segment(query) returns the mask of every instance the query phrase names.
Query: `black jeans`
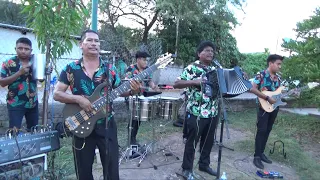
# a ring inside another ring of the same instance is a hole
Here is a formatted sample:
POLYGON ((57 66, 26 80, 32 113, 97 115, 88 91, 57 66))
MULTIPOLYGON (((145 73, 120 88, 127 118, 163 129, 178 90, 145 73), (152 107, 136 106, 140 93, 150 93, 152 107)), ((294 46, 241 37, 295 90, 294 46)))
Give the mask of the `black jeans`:
POLYGON ((35 104, 37 105, 33 108, 15 107, 9 107, 11 106, 7 105, 8 110, 9 122, 9 128, 11 128, 15 127, 19 129, 21 128, 22 120, 24 116, 25 116, 27 127, 28 130, 37 125, 38 125, 39 118, 38 107, 38 103, 35 104))
POLYGON ((271 131, 276 118, 279 110, 279 108, 275 109, 274 111, 270 113, 266 112, 261 108, 259 108, 257 114, 257 131, 255 141, 255 152, 254 156, 257 157, 261 157, 261 154, 264 152, 265 148, 269 135, 271 131))
POLYGON ((100 135, 97 131, 93 131, 92 134, 85 138, 80 138, 74 137, 73 141, 75 146, 77 149, 73 148, 74 154, 74 159, 76 172, 78 180, 94 180, 92 173, 92 167, 94 160, 96 145, 99 150, 103 168, 103 172, 105 179, 112 180, 119 180, 119 149, 117 137, 117 129, 115 121, 114 122, 113 118, 109 120, 108 129, 106 133, 106 137, 100 135), (84 146, 84 148, 80 150, 76 150, 82 148, 80 147, 84 146))
POLYGON ((191 114, 187 113, 187 117, 185 122, 187 125, 187 141, 186 141, 184 154, 182 166, 183 169, 191 171, 193 168, 193 164, 195 155, 195 151, 197 144, 200 138, 200 153, 201 153, 199 161, 199 166, 204 167, 208 167, 210 163, 210 155, 213 144, 214 139, 214 135, 217 123, 216 124, 217 119, 216 117, 212 118, 202 118, 199 120, 197 120, 197 117, 191 114))

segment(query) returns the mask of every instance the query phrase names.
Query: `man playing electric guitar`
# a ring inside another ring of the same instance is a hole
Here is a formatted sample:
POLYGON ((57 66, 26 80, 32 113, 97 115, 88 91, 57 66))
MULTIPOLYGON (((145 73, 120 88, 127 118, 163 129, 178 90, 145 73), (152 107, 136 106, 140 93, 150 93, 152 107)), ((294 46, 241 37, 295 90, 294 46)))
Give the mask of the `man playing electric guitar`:
MULTIPOLYGON (((268 55, 267 62, 268 68, 258 73, 252 83, 253 87, 250 91, 255 94, 260 98, 264 99, 271 104, 273 104, 277 101, 275 99, 264 94, 260 91, 274 91, 280 86, 281 82, 280 78, 276 73, 280 71, 282 62, 284 57, 276 54, 268 55)), ((262 109, 260 105, 257 114, 257 131, 255 141, 255 150, 253 164, 258 168, 263 169, 264 167, 262 161, 268 163, 272 164, 272 161, 268 159, 264 153, 265 148, 269 135, 271 131, 277 115, 279 108, 277 108, 273 111, 269 113, 262 109)))
MULTIPOLYGON (((96 88, 102 83, 109 82, 109 87, 102 89, 108 93, 108 89, 117 87, 121 81, 115 67, 110 64, 109 66, 99 58, 100 46, 100 41, 97 32, 90 30, 86 30, 81 34, 80 48, 82 49, 83 57, 78 61, 68 64, 62 71, 59 78, 59 81, 55 88, 54 95, 54 99, 59 102, 71 104, 72 103, 78 104, 86 112, 87 116, 95 110, 92 104, 85 96, 91 96, 96 88), (69 86, 72 94, 65 93, 69 86)), ((88 137, 84 138, 73 136, 73 149, 77 180, 93 180, 92 167, 94 160, 96 146, 98 147, 102 161, 104 179, 119 180, 119 170, 118 159, 119 155, 116 124, 113 118, 112 104, 108 104, 108 109, 109 113, 108 120, 108 128, 106 131, 106 118, 98 119, 92 132, 88 137)), ((139 93, 141 84, 136 81, 130 81, 131 87, 130 91, 120 95, 123 96, 128 96, 134 94, 139 93)))

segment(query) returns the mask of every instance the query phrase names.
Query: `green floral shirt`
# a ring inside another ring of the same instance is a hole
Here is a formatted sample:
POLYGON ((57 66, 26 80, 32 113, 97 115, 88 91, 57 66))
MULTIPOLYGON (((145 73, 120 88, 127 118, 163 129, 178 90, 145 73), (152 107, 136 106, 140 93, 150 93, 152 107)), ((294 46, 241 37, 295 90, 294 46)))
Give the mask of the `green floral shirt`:
MULTIPOLYGON (((129 79, 133 78, 134 76, 140 73, 141 73, 138 68, 137 64, 132 64, 134 65, 130 65, 127 69, 126 72, 125 77, 129 79)), ((150 81, 142 81, 142 86, 145 87, 141 89, 141 92, 147 91, 145 92, 149 91, 150 86, 149 84, 152 78, 152 74, 150 74, 150 75, 146 77, 146 79, 150 79, 150 81)), ((147 66, 145 69, 146 69, 149 67, 147 66)))
MULTIPOLYGON (((81 59, 79 60, 71 63, 66 66, 62 71, 59 78, 59 81, 69 86, 72 93, 72 94, 77 95, 91 96, 97 86, 102 83, 106 81, 106 65, 103 60, 102 62, 100 59, 100 66, 95 72, 92 79, 90 79, 87 75, 83 65, 83 60, 81 59)), ((111 64, 109 64, 109 81, 111 86, 112 84, 112 88, 116 88, 120 83, 121 81, 117 72, 116 67, 111 64)), ((109 119, 113 116, 114 112, 112 107, 112 103, 111 102, 108 108, 109 115, 108 119, 109 119)), ((104 122, 104 118, 97 121, 97 124, 101 124, 104 122)), ((108 91, 106 87, 105 89, 104 87, 103 92, 99 92, 103 95, 108 91)))
MULTIPOLYGON (((201 118, 209 118, 214 117, 217 115, 218 111, 218 100, 216 99, 212 99, 207 96, 203 93, 201 92, 201 88, 199 87, 193 86, 195 87, 188 87, 187 90, 188 99, 187 104, 187 111, 195 116, 199 116, 201 118)), ((209 70, 213 70, 215 68, 213 67, 207 66, 203 68, 199 66, 195 65, 196 64, 200 64, 200 61, 195 61, 194 63, 187 66, 183 71, 179 78, 179 79, 184 80, 194 80, 201 79, 204 74, 209 70)))
MULTIPOLYGON (((32 79, 32 68, 30 68, 30 71, 26 74, 21 76, 8 86, 7 103, 9 108, 34 108, 36 105, 38 100, 37 93, 37 81, 32 79)), ((1 78, 5 78, 10 76, 18 72, 21 66, 20 61, 17 56, 15 56, 3 62, 1 70, 1 78)))

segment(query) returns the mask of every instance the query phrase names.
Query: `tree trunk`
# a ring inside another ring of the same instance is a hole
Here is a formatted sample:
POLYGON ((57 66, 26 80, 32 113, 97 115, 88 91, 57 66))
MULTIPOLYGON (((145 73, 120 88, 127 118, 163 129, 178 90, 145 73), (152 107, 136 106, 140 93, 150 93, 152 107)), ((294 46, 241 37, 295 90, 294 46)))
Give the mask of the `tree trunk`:
POLYGON ((178 52, 178 48, 179 34, 179 27, 180 17, 178 14, 177 18, 176 27, 176 35, 175 50, 175 51, 176 56, 178 52))
POLYGON ((179 28, 181 13, 181 4, 179 1, 178 6, 178 13, 176 17, 177 17, 176 28, 176 36, 175 49, 175 53, 177 56, 178 50, 179 35, 179 28))
POLYGON ((148 32, 150 31, 145 28, 144 33, 143 31, 143 35, 142 42, 146 45, 147 45, 148 37, 148 32))
MULTIPOLYGON (((47 126, 48 120, 48 102, 49 96, 48 92, 50 91, 50 86, 51 74, 47 75, 46 76, 45 81, 45 85, 43 99, 43 114, 42 125, 47 126)), ((50 62, 50 57, 51 41, 49 40, 47 40, 46 47, 46 66, 47 68, 50 62)), ((53 121, 52 118, 51 121, 53 121)))

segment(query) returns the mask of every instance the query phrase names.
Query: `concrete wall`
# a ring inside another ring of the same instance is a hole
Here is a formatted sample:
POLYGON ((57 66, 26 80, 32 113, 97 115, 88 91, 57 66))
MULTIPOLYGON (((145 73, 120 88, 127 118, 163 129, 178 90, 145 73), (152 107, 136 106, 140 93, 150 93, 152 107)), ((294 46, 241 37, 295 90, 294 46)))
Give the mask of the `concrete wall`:
MULTIPOLYGON (((0 27, 0 37, 2 37, 2 40, 0 44, 0 53, 13 54, 15 54, 15 46, 16 40, 20 38, 21 37, 25 37, 30 39, 32 43, 33 49, 32 53, 35 54, 41 53, 40 49, 38 48, 38 44, 36 40, 35 34, 31 32, 27 32, 15 29, 0 27)), ((81 53, 80 48, 79 48, 77 43, 73 43, 73 48, 70 54, 66 54, 61 57, 64 58, 77 58, 81 57, 81 53)))
MULTIPOLYGON (((256 108, 256 103, 255 99, 239 99, 236 98, 232 99, 227 99, 227 101, 225 101, 225 106, 227 111, 242 111, 249 108, 256 108)), ((115 117, 116 121, 127 121, 129 117, 130 113, 128 107, 124 101, 124 98, 118 98, 114 103, 115 117)), ((48 121, 51 121, 52 118, 54 122, 60 122, 64 120, 62 114, 62 110, 64 106, 64 104, 56 102, 56 103, 51 104, 50 102, 49 104, 48 115, 48 121), (51 112, 53 112, 53 117, 51 113, 51 112)), ((0 127, 8 127, 8 121, 7 108, 5 104, 0 104, 0 127)), ((42 104, 39 104, 40 124, 41 124, 42 115, 43 111, 42 112, 43 107, 42 104)), ((289 100, 288 105, 284 106, 288 108, 293 107, 294 102, 289 100)), ((178 103, 178 108, 184 102, 180 99, 178 103)), ((309 106, 312 107, 314 106, 309 106)))

